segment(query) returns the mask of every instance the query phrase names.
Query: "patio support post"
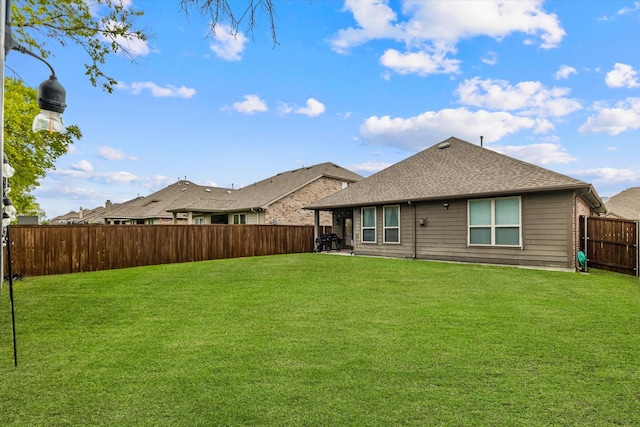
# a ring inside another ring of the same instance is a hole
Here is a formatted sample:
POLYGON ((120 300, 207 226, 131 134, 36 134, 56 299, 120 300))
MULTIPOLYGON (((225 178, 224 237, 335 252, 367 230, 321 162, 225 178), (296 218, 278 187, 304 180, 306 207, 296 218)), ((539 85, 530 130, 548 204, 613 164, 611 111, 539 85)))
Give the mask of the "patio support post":
POLYGON ((314 210, 314 246, 316 240, 319 236, 320 218, 320 211, 318 210, 314 210))

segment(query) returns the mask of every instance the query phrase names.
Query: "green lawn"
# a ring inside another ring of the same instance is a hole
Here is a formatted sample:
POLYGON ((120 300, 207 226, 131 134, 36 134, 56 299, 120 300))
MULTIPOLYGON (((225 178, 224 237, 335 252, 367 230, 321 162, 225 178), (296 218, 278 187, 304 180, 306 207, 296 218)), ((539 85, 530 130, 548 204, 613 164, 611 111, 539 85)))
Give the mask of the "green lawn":
POLYGON ((82 425, 161 426, 166 425, 389 426, 394 425, 575 426, 640 425, 640 283, 637 278, 593 270, 588 274, 568 273, 404 260, 301 254, 159 266, 27 279, 15 283, 19 367, 13 365, 8 287, 5 283, 0 299, 0 425, 82 425))

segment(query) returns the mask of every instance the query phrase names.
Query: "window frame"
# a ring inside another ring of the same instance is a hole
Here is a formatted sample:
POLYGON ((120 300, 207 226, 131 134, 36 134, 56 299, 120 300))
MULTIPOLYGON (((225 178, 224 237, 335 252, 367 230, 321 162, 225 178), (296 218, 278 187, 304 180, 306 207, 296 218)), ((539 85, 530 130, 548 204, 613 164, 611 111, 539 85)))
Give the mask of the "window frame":
POLYGON ((246 213, 236 213, 238 214, 233 214, 233 216, 232 220, 233 225, 246 225, 246 213))
POLYGON ((383 206, 383 243, 388 244, 400 244, 400 204, 396 205, 391 205, 383 206), (386 220, 387 222, 387 217, 386 213, 387 209, 392 209, 393 207, 397 213, 397 225, 393 226, 387 225, 386 220), (393 230, 397 230, 397 241, 387 241, 387 230, 393 230))
POLYGON ((377 243, 377 207, 362 207, 360 211, 361 211, 360 232, 361 230, 361 243, 369 244, 373 244, 377 243), (364 219, 365 211, 369 210, 373 210, 373 226, 369 226, 365 227, 364 223, 364 219), (368 230, 373 230, 373 240, 365 240, 365 230, 370 231, 368 230))
POLYGON ((478 199, 469 199, 467 202, 467 245, 470 247, 494 247, 523 248, 522 225, 523 212, 522 207, 522 196, 509 196, 507 197, 486 198, 478 199), (518 224, 496 224, 496 200, 509 200, 511 199, 518 201, 518 224), (472 202, 478 202, 481 201, 490 201, 490 224, 471 224, 471 210, 472 202), (518 243, 513 245, 509 244, 496 244, 496 229, 501 229, 512 228, 518 228, 518 243), (475 228, 477 229, 486 228, 490 228, 490 243, 471 243, 471 230, 475 228))

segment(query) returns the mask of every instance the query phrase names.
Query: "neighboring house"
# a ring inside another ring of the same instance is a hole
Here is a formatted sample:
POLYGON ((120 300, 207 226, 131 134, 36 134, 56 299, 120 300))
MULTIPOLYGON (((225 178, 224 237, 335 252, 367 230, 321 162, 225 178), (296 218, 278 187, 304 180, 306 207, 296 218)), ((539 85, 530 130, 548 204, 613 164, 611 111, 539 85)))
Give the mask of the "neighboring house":
POLYGON ((640 220, 640 187, 631 187, 611 197, 606 203, 607 211, 607 217, 636 220, 640 220))
POLYGON ((53 225, 60 225, 73 224, 78 222, 80 213, 76 211, 71 211, 65 214, 55 217, 48 222, 53 225))
POLYGON ((588 183, 536 166, 452 137, 340 191, 310 205, 306 209, 333 212, 333 231, 349 246, 353 235, 354 254, 453 261, 553 267, 574 270, 579 242, 579 216, 605 213, 605 206, 593 187, 588 183))
MULTIPOLYGON (((175 215, 187 215, 187 223, 206 224, 218 223, 229 224, 269 224, 292 225, 314 225, 314 217, 312 212, 305 210, 304 206, 338 191, 362 179, 362 176, 329 162, 281 173, 237 190, 226 190, 222 192, 211 192, 192 199, 176 201, 167 210, 175 215)), ((331 214, 325 213, 319 220, 318 225, 331 225, 331 214)))
POLYGON ((83 209, 81 206, 78 212, 72 211, 68 213, 54 218, 48 222, 53 225, 68 224, 85 224, 104 223, 103 215, 105 208, 103 207, 99 207, 92 209, 83 209))
MULTIPOLYGON (((50 220, 50 224, 94 224, 98 223, 115 224, 271 224, 294 225, 314 225, 313 213, 304 209, 305 205, 338 191, 352 183, 361 180, 361 176, 330 162, 281 173, 240 189, 232 189, 198 185, 186 180, 181 180, 146 197, 139 197, 116 205, 107 200, 105 206, 89 210, 73 211, 50 220)), ((331 215, 327 213, 320 218, 319 224, 328 226, 332 223, 331 215)))
POLYGON ((175 215, 167 211, 170 207, 188 202, 210 194, 227 194, 228 189, 198 185, 186 180, 181 180, 145 197, 138 197, 115 206, 110 201, 106 202, 103 218, 105 223, 110 224, 160 224, 187 223, 187 214, 181 214, 175 215))

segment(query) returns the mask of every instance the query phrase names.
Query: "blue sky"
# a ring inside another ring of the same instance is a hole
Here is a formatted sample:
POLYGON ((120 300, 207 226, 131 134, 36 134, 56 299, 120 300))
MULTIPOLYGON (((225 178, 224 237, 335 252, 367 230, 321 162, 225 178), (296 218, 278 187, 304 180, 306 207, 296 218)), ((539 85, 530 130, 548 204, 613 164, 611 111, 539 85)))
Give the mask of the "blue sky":
MULTIPOLYGON (((486 147, 593 184, 602 197, 611 196, 627 188, 640 185, 640 49, 638 45, 640 1, 364 1, 276 1, 276 28, 279 45, 274 47, 267 18, 262 16, 252 36, 243 32, 234 39, 222 24, 209 36, 209 21, 192 10, 188 18, 179 9, 179 0, 131 0, 126 5, 146 12, 137 22, 153 36, 148 42, 130 41, 129 46, 136 54, 135 64, 123 56, 113 56, 103 69, 121 83, 111 95, 91 86, 84 74, 85 54, 75 46, 56 47, 50 61, 68 94, 64 122, 80 126, 84 136, 45 177, 35 195, 49 218, 71 211, 146 195, 184 178, 200 184, 238 188, 291 169, 329 161, 367 176, 452 136, 478 143, 482 134, 486 147)), ((47 68, 14 51, 7 58, 7 76, 14 72, 35 88, 47 75, 47 68)))

